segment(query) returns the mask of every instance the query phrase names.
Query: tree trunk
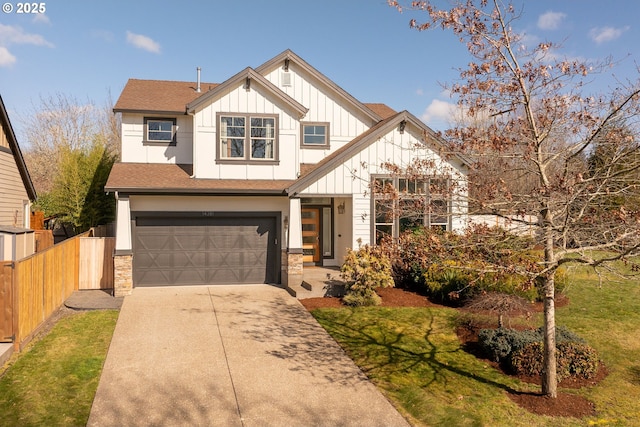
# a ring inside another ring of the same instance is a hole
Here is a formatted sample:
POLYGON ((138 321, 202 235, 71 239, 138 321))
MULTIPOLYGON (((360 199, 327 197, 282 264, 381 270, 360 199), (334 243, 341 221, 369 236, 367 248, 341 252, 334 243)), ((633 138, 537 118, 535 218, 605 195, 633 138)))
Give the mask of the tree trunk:
POLYGON ((542 393, 551 398, 557 398, 557 374, 556 351, 555 305, 555 293, 554 272, 550 271, 544 278, 544 352, 542 382, 542 393))

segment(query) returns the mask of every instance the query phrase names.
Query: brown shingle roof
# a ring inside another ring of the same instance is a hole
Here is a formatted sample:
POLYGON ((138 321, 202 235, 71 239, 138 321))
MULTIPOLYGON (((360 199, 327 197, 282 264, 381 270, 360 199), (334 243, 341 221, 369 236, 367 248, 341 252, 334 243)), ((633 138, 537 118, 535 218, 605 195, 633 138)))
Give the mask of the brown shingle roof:
POLYGON ((380 116, 383 120, 388 118, 398 113, 397 112, 385 104, 379 103, 365 103, 364 105, 380 116))
MULTIPOLYGON (((195 92, 196 82, 129 79, 114 107, 114 111, 118 112, 127 111, 172 113, 184 113, 187 105, 211 90, 217 87, 218 83, 201 83, 201 93, 195 92)), ((395 110, 382 103, 364 103, 366 107, 384 119, 396 114, 395 110)))
POLYGON ((129 79, 113 109, 117 112, 126 111, 165 112, 171 112, 184 113, 186 109, 186 105, 208 91, 216 87, 217 83, 201 83, 201 93, 196 92, 196 82, 191 82, 173 81, 129 79))
POLYGON ((191 178, 192 172, 192 165, 130 163, 115 163, 112 169, 105 187, 105 191, 116 191, 137 193, 169 193, 174 192, 179 193, 202 194, 284 194, 284 190, 292 184, 295 180, 251 180, 229 179, 199 179, 191 178))

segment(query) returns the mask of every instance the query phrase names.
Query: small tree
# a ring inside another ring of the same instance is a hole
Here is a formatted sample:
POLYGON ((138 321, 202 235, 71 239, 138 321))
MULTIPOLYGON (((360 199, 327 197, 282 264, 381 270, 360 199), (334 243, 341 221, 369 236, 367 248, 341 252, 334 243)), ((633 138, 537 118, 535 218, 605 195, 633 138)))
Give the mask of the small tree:
POLYGON ((113 220, 115 211, 115 201, 112 195, 106 195, 104 191, 104 185, 115 159, 113 155, 108 154, 102 142, 98 138, 91 147, 72 149, 65 147, 61 148, 61 160, 58 174, 53 181, 53 186, 49 194, 49 205, 45 207, 52 213, 58 215, 62 221, 71 223, 77 231, 84 231, 91 227, 113 220))
MULTIPOLYGON (((485 125, 478 127, 473 122, 450 130, 446 135, 456 148, 462 150, 480 167, 492 163, 491 159, 515 159, 521 181, 528 183, 526 188, 509 186, 503 170, 494 176, 488 175, 470 191, 470 205, 500 217, 520 222, 535 231, 535 244, 543 250, 543 260, 528 274, 542 285, 544 297, 544 362, 542 392, 549 397, 557 398, 556 340, 555 335, 555 271, 565 264, 576 263, 599 269, 606 267, 615 269, 614 261, 627 260, 640 251, 640 213, 637 206, 626 201, 638 199, 640 184, 636 178, 640 168, 638 119, 640 111, 640 82, 618 82, 618 88, 606 94, 593 95, 586 93, 586 86, 591 75, 610 65, 563 58, 557 54, 556 45, 545 41, 532 48, 525 46, 523 35, 514 32, 513 22, 521 16, 514 6, 498 0, 453 0, 448 8, 441 8, 432 1, 413 1, 407 8, 423 11, 428 15, 423 23, 412 18, 410 25, 420 31, 438 28, 452 31, 467 48, 472 59, 467 68, 460 70, 461 81, 447 87, 470 117, 483 117, 485 125), (606 167, 589 167, 589 157, 599 145, 605 144, 606 167), (617 127, 627 129, 623 132, 612 131, 617 127)), ((390 5, 403 10, 399 1, 388 0, 390 5)))
POLYGON ((498 317, 498 328, 504 328, 504 316, 514 312, 519 314, 524 313, 528 318, 530 315, 530 303, 523 298, 515 295, 496 292, 488 292, 477 295, 466 307, 471 310, 486 311, 493 313, 497 313, 498 317))
POLYGON ((376 294, 375 289, 394 286, 391 269, 391 264, 389 260, 382 252, 379 248, 366 245, 356 251, 352 250, 349 251, 341 268, 341 276, 346 281, 345 294, 343 300, 346 304, 356 306, 380 305, 380 297, 376 294))

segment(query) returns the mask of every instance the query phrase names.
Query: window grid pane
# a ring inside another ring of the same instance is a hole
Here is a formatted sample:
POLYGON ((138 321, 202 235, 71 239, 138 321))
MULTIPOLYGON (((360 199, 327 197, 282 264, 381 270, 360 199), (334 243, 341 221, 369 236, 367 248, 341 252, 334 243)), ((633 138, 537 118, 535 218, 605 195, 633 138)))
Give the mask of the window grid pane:
POLYGON ((303 144, 307 145, 326 145, 326 126, 322 125, 303 125, 303 144))
POLYGON ((147 120, 148 133, 147 138, 150 141, 173 141, 173 122, 171 121, 147 120))
POLYGON ((449 228, 450 205, 448 192, 449 182, 447 178, 425 178, 416 180, 404 178, 376 177, 373 183, 374 210, 373 216, 376 244, 385 236, 398 237, 399 233, 424 226, 446 230, 449 228), (398 198, 394 200, 393 194, 397 194, 398 198))
POLYGON ((222 116, 220 122, 221 158, 244 158, 245 128, 245 117, 228 117, 222 116))
POLYGON ((274 159, 274 138, 275 118, 269 118, 251 117, 251 159, 274 159))

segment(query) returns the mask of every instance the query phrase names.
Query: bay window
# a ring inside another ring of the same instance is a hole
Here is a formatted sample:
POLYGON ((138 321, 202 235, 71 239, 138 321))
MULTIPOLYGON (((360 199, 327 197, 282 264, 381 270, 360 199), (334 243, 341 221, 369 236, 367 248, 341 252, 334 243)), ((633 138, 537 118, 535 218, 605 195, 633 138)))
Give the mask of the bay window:
POLYGON ((450 230, 450 210, 451 202, 449 179, 445 177, 425 177, 419 178, 389 177, 379 176, 373 178, 373 227, 375 242, 379 243, 384 237, 396 238, 405 231, 420 227, 439 228, 443 230, 450 230))

